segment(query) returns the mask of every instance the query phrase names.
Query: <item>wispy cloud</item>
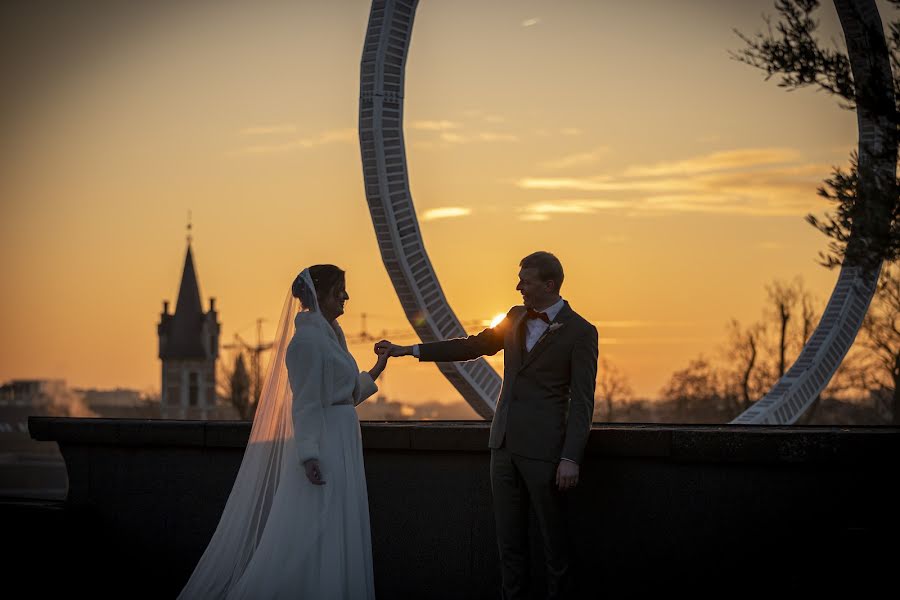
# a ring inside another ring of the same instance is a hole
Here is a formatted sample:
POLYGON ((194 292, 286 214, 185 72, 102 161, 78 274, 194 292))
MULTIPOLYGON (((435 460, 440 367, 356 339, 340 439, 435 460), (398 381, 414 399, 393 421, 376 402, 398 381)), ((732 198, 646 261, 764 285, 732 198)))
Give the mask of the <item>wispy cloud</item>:
POLYGON ((422 221, 425 222, 441 219, 464 217, 469 215, 473 212, 470 208, 462 207, 442 207, 426 210, 422 216, 422 221))
POLYGON ((239 134, 246 135, 258 135, 281 134, 292 133, 296 132, 296 126, 292 124, 278 124, 280 125, 266 126, 248 127, 241 130, 239 134))
POLYGON ((556 159, 543 162, 541 166, 548 169, 564 169, 593 163, 599 160, 601 156, 608 154, 609 149, 605 147, 601 147, 590 151, 572 154, 556 159))
POLYGON ((673 162, 663 162, 647 166, 637 166, 627 169, 623 175, 631 177, 653 177, 673 175, 688 175, 732 169, 741 169, 766 165, 791 163, 799 159, 799 152, 793 149, 777 148, 750 148, 718 152, 673 162))
POLYGON ((252 154, 267 154, 288 152, 301 149, 307 149, 328 144, 339 143, 355 142, 357 138, 357 130, 353 128, 324 131, 314 136, 294 139, 279 143, 254 145, 243 148, 242 152, 252 154))
POLYGON ((628 216, 648 216, 676 213, 742 214, 764 216, 799 216, 821 207, 815 191, 823 176, 829 172, 829 165, 800 162, 801 155, 793 149, 752 148, 710 154, 681 160, 628 167, 619 176, 606 174, 581 177, 524 177, 515 181, 515 186, 525 190, 563 192, 603 193, 605 197, 599 200, 555 199, 532 203, 524 208, 520 217, 526 220, 547 219, 554 215, 587 214, 605 209, 624 210, 628 216))
POLYGON ((561 128, 560 131, 561 135, 573 136, 582 135, 582 130, 578 128, 573 127, 561 128))
POLYGON ((530 204, 521 209, 519 217, 522 220, 547 220, 551 215, 570 214, 592 214, 602 210, 625 208, 629 206, 629 202, 623 201, 596 199, 562 199, 535 203, 530 204))
POLYGON ((531 27, 540 23, 541 19, 539 18, 531 18, 522 21, 521 24, 522 27, 531 27))
POLYGON ((546 190, 561 191, 565 190, 590 192, 603 191, 620 191, 626 189, 633 189, 642 182, 634 182, 618 181, 609 176, 593 176, 591 177, 560 177, 552 178, 528 177, 519 179, 516 184, 519 188, 534 190, 546 190))
POLYGON ((550 220, 549 214, 541 213, 525 213, 519 216, 520 220, 524 221, 541 222, 550 220))
POLYGON ((420 120, 411 122, 408 127, 417 136, 410 142, 421 147, 428 147, 443 146, 484 142, 515 142, 519 139, 517 135, 497 130, 488 123, 493 125, 506 122, 502 116, 490 114, 481 109, 469 109, 462 112, 467 119, 467 123, 448 119, 436 119, 420 120))

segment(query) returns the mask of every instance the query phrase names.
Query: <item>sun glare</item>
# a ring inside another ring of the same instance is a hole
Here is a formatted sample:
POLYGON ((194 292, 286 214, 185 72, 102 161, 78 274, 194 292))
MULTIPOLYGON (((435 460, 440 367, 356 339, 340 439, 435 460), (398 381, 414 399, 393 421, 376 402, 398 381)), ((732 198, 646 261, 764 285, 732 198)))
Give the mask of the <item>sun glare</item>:
POLYGON ((504 313, 499 313, 501 314, 497 314, 491 321, 490 324, 490 328, 494 328, 495 327, 505 318, 506 314, 504 313))

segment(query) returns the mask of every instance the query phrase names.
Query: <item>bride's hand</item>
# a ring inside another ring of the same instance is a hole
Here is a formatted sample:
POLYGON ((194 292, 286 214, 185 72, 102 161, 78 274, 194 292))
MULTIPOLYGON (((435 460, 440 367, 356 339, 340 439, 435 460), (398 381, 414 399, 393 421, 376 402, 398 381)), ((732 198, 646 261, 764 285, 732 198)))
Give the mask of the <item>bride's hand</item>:
POLYGON ((376 355, 378 356, 376 364, 376 368, 384 369, 391 355, 389 351, 385 351, 380 354, 376 355))
POLYGON ((309 459, 303 463, 307 477, 313 485, 324 485, 325 481, 323 480, 318 460, 316 459, 309 459))
POLYGON ((378 352, 376 349, 377 359, 376 363, 373 367, 369 372, 369 373, 373 380, 377 379, 386 367, 388 360, 390 356, 390 352, 384 351, 378 352))

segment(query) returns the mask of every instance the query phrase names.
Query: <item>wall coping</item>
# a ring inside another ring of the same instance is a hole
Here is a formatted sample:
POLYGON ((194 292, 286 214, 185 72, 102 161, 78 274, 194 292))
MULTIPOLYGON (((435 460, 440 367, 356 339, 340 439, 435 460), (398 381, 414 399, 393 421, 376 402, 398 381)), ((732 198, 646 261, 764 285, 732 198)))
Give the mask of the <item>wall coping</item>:
MULTIPOLYGON (((780 426, 626 423, 596 423, 593 427, 585 451, 586 456, 649 458, 707 462, 754 462, 777 463, 813 462, 852 462, 863 458, 874 462, 895 461, 900 454, 900 426, 780 426)), ((251 423, 247 421, 220 421, 43 417, 31 416, 28 421, 31 438, 41 441, 54 441, 66 445, 145 447, 194 447, 200 449, 241 449, 248 443, 251 423)), ((457 452, 486 452, 490 423, 485 421, 362 421, 361 426, 364 448, 370 450, 457 452)))

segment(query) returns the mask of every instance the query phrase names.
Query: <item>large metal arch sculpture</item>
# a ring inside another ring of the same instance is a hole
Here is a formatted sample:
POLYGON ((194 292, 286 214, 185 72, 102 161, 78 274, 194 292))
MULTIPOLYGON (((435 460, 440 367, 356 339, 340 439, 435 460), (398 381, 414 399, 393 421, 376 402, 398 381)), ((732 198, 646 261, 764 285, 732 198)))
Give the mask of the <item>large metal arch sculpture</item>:
MULTIPOLYGON (((424 246, 410 191, 403 133, 405 67, 418 0, 373 0, 362 55, 360 76, 359 135, 366 196, 382 259, 408 319, 423 343, 467 335, 447 301, 424 246)), ((881 267, 865 268, 845 262, 820 321, 793 365, 766 395, 731 422, 737 424, 794 424, 828 383, 856 337, 876 289, 881 267)), ((896 178, 897 147, 890 129, 896 126, 889 116, 872 109, 872 102, 889 102, 894 107, 893 89, 889 84, 876 91, 882 98, 857 97, 857 116, 859 135, 859 196, 863 202, 889 202, 883 183, 896 178)), ((892 82, 891 69, 880 17, 874 0, 834 0, 846 41, 856 90, 866 89, 871 81, 892 82)), ((463 363, 438 363, 438 368, 480 416, 492 418, 501 383, 500 377, 483 358, 463 363)))

